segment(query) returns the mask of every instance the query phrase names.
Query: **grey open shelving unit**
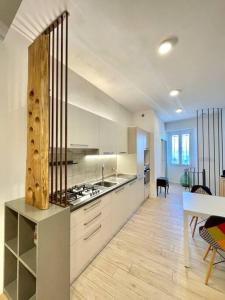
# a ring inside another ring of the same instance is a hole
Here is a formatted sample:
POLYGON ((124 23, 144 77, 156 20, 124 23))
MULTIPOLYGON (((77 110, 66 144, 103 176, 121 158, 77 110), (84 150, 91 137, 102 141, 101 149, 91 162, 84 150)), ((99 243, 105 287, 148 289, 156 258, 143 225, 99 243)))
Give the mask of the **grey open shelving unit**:
POLYGON ((40 210, 26 204, 24 199, 18 199, 5 203, 5 232, 4 255, 4 292, 10 300, 45 300, 70 299, 70 212, 69 208, 64 208, 51 204, 48 210, 40 210))

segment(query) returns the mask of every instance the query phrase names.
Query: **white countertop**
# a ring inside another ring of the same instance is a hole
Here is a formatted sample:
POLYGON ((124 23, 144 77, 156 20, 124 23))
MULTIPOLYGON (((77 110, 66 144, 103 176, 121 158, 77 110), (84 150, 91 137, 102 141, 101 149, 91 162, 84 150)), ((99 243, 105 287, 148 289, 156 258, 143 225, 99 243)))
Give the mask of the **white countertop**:
POLYGON ((183 195, 183 208, 184 210, 192 215, 197 215, 201 214, 202 215, 214 215, 218 216, 225 217, 225 197, 215 196, 203 194, 194 193, 188 192, 184 192, 183 195))

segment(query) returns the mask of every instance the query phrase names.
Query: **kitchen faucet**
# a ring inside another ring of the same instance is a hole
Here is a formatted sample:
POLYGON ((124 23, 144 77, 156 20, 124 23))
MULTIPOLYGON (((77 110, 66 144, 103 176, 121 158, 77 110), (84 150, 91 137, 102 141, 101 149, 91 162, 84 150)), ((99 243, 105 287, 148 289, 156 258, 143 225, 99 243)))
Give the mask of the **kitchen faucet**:
POLYGON ((102 164, 102 182, 104 182, 104 164, 102 164))

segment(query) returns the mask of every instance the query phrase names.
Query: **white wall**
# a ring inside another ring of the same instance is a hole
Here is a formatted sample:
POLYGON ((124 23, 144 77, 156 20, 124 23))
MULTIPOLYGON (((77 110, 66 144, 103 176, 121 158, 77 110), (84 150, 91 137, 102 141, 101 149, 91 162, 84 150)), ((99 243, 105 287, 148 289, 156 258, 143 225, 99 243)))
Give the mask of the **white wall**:
POLYGON ((4 202, 24 195, 25 164, 26 146, 26 112, 25 110, 27 81, 27 50, 28 42, 14 31, 10 30, 7 35, 6 39, 0 43, 0 108, 0 138, 1 142, 0 169, 0 295, 2 291, 3 267, 3 212, 4 202))
POLYGON ((157 115, 153 110, 148 110, 146 111, 138 112, 133 115, 133 123, 134 125, 143 129, 151 133, 150 154, 150 159, 151 179, 150 186, 151 192, 151 196, 154 197, 156 196, 156 178, 161 176, 164 174, 161 174, 162 169, 161 167, 162 159, 161 154, 162 156, 161 149, 161 139, 166 139, 166 135, 164 123, 157 115))

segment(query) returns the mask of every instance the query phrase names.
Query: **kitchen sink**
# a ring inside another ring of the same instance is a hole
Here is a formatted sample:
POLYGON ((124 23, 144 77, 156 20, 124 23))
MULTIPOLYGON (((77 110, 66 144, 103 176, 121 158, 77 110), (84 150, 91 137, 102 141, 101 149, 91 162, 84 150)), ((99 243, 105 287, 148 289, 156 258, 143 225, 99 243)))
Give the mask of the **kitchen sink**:
POLYGON ((94 184, 96 185, 106 187, 111 187, 117 184, 117 183, 106 181, 101 181, 94 184))

